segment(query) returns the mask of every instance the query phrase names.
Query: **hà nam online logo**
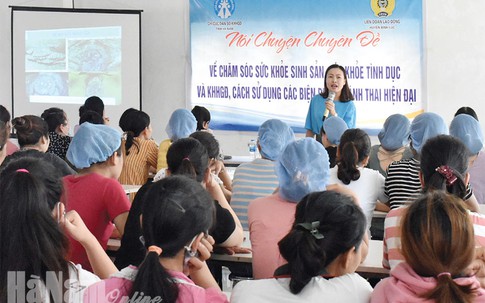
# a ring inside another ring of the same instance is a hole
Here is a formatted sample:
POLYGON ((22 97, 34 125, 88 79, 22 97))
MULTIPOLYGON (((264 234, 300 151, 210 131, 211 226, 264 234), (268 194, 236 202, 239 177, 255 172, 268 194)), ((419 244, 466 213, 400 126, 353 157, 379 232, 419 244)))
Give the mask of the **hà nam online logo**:
POLYGON ((226 19, 230 18, 233 14, 235 10, 235 1, 233 0, 215 0, 214 3, 214 9, 215 13, 218 17, 222 19, 226 19))

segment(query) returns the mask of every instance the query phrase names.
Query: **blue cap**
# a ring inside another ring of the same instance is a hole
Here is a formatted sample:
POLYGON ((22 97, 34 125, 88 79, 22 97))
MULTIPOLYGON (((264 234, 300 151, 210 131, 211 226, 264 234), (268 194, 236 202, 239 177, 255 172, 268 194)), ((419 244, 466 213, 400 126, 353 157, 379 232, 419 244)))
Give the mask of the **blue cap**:
POLYGON ((165 129, 167 134, 172 141, 182 138, 187 138, 192 133, 196 131, 197 121, 195 117, 189 110, 185 109, 178 109, 173 112, 165 129))
POLYGON ((458 114, 452 121, 450 127, 450 134, 460 140, 465 144, 472 154, 477 154, 483 147, 483 136, 480 124, 476 119, 469 115, 465 114, 458 114))
POLYGON ((66 157, 76 168, 81 169, 90 167, 92 164, 106 161, 111 156, 121 147, 121 133, 117 130, 108 126, 100 124, 93 124, 86 122, 81 124, 78 130, 74 136, 69 146, 66 157))
POLYGON ((323 129, 326 135, 329 142, 334 145, 339 145, 341 136, 348 128, 348 127, 345 121, 339 117, 333 116, 326 118, 323 123, 323 129))
POLYGON ((289 143, 283 151, 281 155, 276 162, 275 167, 279 182, 279 193, 282 198, 288 201, 294 202, 298 202, 306 195, 312 192, 325 190, 329 179, 329 159, 328 154, 323 145, 312 138, 303 138, 289 143))
POLYGON ((393 151, 405 146, 409 143, 410 125, 409 119, 405 116, 401 114, 395 114, 388 117, 384 123, 383 127, 379 133, 378 137, 382 147, 386 150, 393 151))
POLYGON ((419 115, 412 121, 410 132, 412 144, 413 148, 419 153, 426 142, 429 139, 442 134, 447 135, 448 133, 448 129, 445 122, 442 117, 434 113, 427 112, 419 115))
POLYGON ((263 157, 273 161, 276 160, 288 143, 295 140, 294 132, 289 125, 282 121, 277 119, 271 119, 264 122, 260 127, 258 133, 258 142, 260 146, 260 152, 263 157))

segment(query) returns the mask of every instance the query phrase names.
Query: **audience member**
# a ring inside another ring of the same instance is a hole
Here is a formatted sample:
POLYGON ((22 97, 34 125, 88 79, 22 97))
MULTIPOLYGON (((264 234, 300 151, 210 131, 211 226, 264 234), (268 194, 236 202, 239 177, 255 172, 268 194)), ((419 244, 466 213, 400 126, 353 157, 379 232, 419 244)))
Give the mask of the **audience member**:
POLYGON ((41 117, 47 123, 49 131, 49 136, 50 142, 48 147, 47 152, 55 154, 65 161, 67 150, 72 139, 69 135, 69 124, 66 113, 60 108, 53 107, 48 109, 47 109, 42 113, 41 117))
POLYGON ((206 148, 208 153, 209 159, 209 166, 211 173, 215 180, 221 187, 226 198, 228 202, 231 202, 232 194, 232 181, 231 177, 226 170, 224 164, 222 157, 220 152, 219 143, 215 137, 210 132, 202 131, 197 131, 192 133, 189 137, 196 139, 203 144, 206 148))
POLYGON ((248 206, 250 202, 257 198, 268 196, 274 193, 278 185, 278 179, 275 172, 275 162, 288 143, 295 140, 295 136, 291 127, 281 120, 275 119, 271 119, 264 122, 259 128, 257 145, 261 156, 248 163, 244 163, 236 168, 233 179, 233 194, 231 204, 242 223, 244 230, 249 230, 248 219, 248 206))
MULTIPOLYGON (((0 105, 0 121, 2 121, 6 125, 8 132, 10 138, 11 126, 11 116, 7 109, 2 105, 0 105)), ((7 140, 7 142, 6 155, 10 155, 12 154, 20 148, 10 140, 7 140)))
MULTIPOLYGON (((440 135, 428 140, 421 150, 420 175, 420 182, 424 192, 442 190, 454 195, 463 200, 468 196, 468 185, 469 176, 467 172, 468 164, 468 153, 467 149, 463 143, 454 137, 446 135, 440 135)), ((400 221, 407 207, 400 207, 390 211, 385 220, 384 240, 383 245, 384 252, 383 257, 383 267, 393 269, 404 260, 401 253, 400 226, 400 221)), ((470 217, 474 225, 476 243, 485 246, 485 217, 474 212, 470 212, 470 217)), ((467 200, 465 205, 469 208, 472 201, 467 200)))
POLYGON ((326 150, 329 156, 330 168, 336 167, 337 159, 337 146, 339 145, 342 134, 348 129, 347 125, 344 120, 339 117, 334 116, 326 119, 323 123, 322 129, 321 131, 322 143, 326 150))
POLYGON ((365 167, 369 158, 369 154, 371 146, 369 135, 360 129, 356 128, 346 130, 341 137, 338 149, 338 165, 330 170, 330 177, 329 184, 339 184, 347 187, 359 197, 361 207, 366 217, 367 223, 367 228, 370 228, 374 210, 377 206, 378 210, 388 211, 389 209, 381 203, 377 204, 377 201, 386 202, 387 198, 384 192, 384 185, 385 179, 379 172, 365 167))
POLYGON ((211 120, 211 115, 208 109, 204 107, 195 105, 191 112, 192 112, 197 121, 197 126, 196 130, 199 131, 205 131, 212 132, 209 127, 209 124, 211 120))
POLYGON ((473 116, 465 114, 458 114, 452 121, 450 128, 450 134, 455 137, 461 140, 467 147, 470 153, 469 157, 470 161, 469 167, 470 183, 478 203, 483 204, 485 203, 485 155, 482 150, 484 137, 483 136, 480 123, 473 116))
POLYGON ((158 161, 157 168, 157 172, 163 169, 167 168, 167 160, 166 158, 167 152, 171 144, 176 140, 182 138, 186 138, 195 131, 197 126, 197 122, 194 116, 191 112, 186 109, 176 109, 172 114, 167 125, 165 130, 169 138, 161 142, 159 146, 158 161))
MULTIPOLYGON (((130 207, 130 203, 123 189, 118 180, 123 164, 123 159, 121 151, 121 135, 117 130, 105 125, 97 125, 86 122, 82 124, 73 139, 67 153, 67 159, 79 170, 79 174, 74 176, 68 176, 64 178, 65 194, 63 198, 68 210, 76 210, 85 223, 88 229, 92 232, 104 249, 106 249, 108 240, 114 229, 112 222, 122 236, 130 207)), ((91 270, 87 255, 80 245, 71 239, 71 261, 81 264, 84 268, 91 270)))
POLYGON ((395 114, 388 117, 384 123, 383 127, 377 136, 381 144, 372 146, 371 148, 369 160, 367 167, 379 171, 385 178, 387 175, 387 167, 393 162, 413 158, 413 154, 411 150, 408 146, 410 133, 410 121, 406 116, 399 114, 395 114))
POLYGON ((272 277, 276 268, 284 263, 277 246, 278 241, 286 235, 290 229, 293 221, 297 204, 304 196, 312 192, 325 190, 329 177, 329 169, 328 154, 320 143, 310 137, 290 142, 276 161, 276 172, 279 182, 279 191, 272 195, 256 199, 249 204, 248 213, 250 237, 253 254, 252 265, 254 278, 258 279, 272 277))
MULTIPOLYGON (((473 262, 475 247, 474 231, 470 215, 461 199, 442 190, 435 190, 420 197, 408 207, 403 216, 401 226, 401 249, 405 262, 401 263, 391 271, 391 277, 385 279, 378 283, 373 293, 371 302, 485 302, 485 292, 474 275, 470 276, 464 275, 465 270, 473 262)), ((449 183, 454 173, 445 178, 449 183)), ((440 178, 441 172, 437 172, 435 177, 440 178)), ((457 181, 461 185, 461 180, 457 181)))
POLYGON ((147 182, 150 172, 155 174, 156 170, 158 153, 158 146, 152 139, 152 130, 150 118, 144 111, 127 109, 128 112, 120 122, 123 126, 123 130, 125 133, 125 137, 122 142, 124 146, 124 151, 126 156, 123 163, 123 168, 119 180, 122 184, 141 185, 147 182))
POLYGON ((243 281, 237 284, 232 292, 231 303, 250 302, 369 302, 372 288, 366 280, 354 272, 367 254, 368 246, 367 239, 365 235, 366 225, 365 217, 359 206, 354 203, 350 197, 331 191, 309 193, 297 204, 294 221, 289 232, 278 244, 280 253, 288 263, 276 269, 275 278, 250 281, 243 281))
POLYGON ((93 285, 86 290, 85 302, 100 302, 110 298, 112 302, 126 302, 126 299, 133 300, 140 298, 158 298, 160 302, 228 302, 227 298, 221 291, 217 283, 214 279, 205 262, 211 255, 213 240, 207 233, 213 223, 215 211, 210 195, 205 191, 199 183, 186 177, 178 176, 164 178, 154 183, 148 191, 142 210, 142 228, 144 244, 148 252, 144 260, 138 268, 131 266, 114 275, 109 279, 93 285))
POLYGON ((95 238, 88 230, 79 216, 75 211, 64 212, 64 205, 60 201, 62 190, 62 176, 53 165, 41 159, 29 157, 23 157, 9 163, 0 175, 0 243, 0 293, 0 302, 12 302, 82 302, 84 288, 100 279, 96 276, 65 259, 69 248, 68 238, 64 235, 62 228, 82 245, 87 252, 96 274, 102 278, 106 278, 117 270, 95 238))
POLYGON ((66 162, 56 155, 52 153, 46 153, 49 146, 49 132, 47 123, 40 117, 32 115, 28 115, 14 118, 12 121, 13 126, 16 131, 18 142, 20 146, 20 149, 11 155, 6 157, 1 166, 6 166, 9 161, 23 157, 32 157, 41 158, 53 164, 55 168, 59 170, 63 176, 75 174, 75 172, 66 162))

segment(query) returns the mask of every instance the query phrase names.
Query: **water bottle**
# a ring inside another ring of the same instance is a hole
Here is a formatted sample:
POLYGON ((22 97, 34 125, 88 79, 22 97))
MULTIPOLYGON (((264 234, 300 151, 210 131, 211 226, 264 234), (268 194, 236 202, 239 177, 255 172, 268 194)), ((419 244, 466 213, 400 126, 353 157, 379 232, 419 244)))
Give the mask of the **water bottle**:
POLYGON ((256 151, 257 147, 256 140, 252 139, 248 142, 248 148, 250 156, 254 159, 256 156, 256 151))

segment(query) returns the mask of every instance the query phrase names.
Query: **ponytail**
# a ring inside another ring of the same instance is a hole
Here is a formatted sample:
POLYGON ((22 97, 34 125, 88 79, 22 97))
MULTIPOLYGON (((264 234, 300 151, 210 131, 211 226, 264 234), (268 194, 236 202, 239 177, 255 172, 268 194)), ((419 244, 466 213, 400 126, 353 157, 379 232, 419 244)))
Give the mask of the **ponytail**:
POLYGON ((159 260, 159 255, 155 252, 149 252, 146 256, 144 261, 139 266, 135 281, 133 282, 132 291, 130 298, 134 297, 135 292, 141 295, 142 291, 145 296, 153 297, 160 296, 162 300, 161 302, 167 302, 169 303, 176 302, 179 293, 177 284, 173 283, 172 278, 167 271, 161 264, 159 260))
POLYGON ((135 145, 138 149, 139 148, 137 142, 134 140, 135 136, 133 132, 131 131, 126 131, 125 134, 126 134, 125 149, 126 156, 129 155, 131 146, 135 145))
POLYGON ((357 181, 360 177, 360 172, 357 167, 358 163, 358 152, 353 142, 346 142, 340 152, 339 162, 337 175, 340 180, 346 185, 350 184, 351 181, 357 181))
POLYGON ((357 181, 360 177, 360 171, 358 167, 370 153, 370 138, 362 129, 348 129, 342 134, 338 148, 339 157, 338 158, 338 166, 337 177, 346 185, 350 184, 351 181, 357 181))
POLYGON ((445 135, 440 135, 428 140, 422 148, 420 156, 420 167, 423 178, 425 191, 432 190, 443 190, 462 199, 466 198, 467 190, 467 185, 464 177, 468 168, 468 152, 466 146, 459 140, 451 136, 445 135))
POLYGON ((475 289, 471 288, 471 285, 460 285, 456 283, 448 273, 446 275, 440 274, 436 277, 437 281, 437 286, 432 290, 426 293, 424 297, 431 300, 435 300, 436 302, 453 303, 457 302, 470 303, 474 301, 475 293, 474 295, 475 289))
POLYGON ((190 137, 188 138, 178 139, 170 146, 167 152, 167 162, 168 168, 173 175, 184 175, 200 182, 202 182, 208 167, 209 160, 207 150, 202 143, 195 139, 190 137))
POLYGON ((295 214, 295 220, 291 230, 278 244, 281 255, 288 261, 288 270, 291 278, 290 283, 290 291, 294 294, 298 294, 310 281, 314 277, 326 273, 326 267, 330 264, 340 255, 355 247, 359 246, 363 239, 366 228, 366 219, 360 207, 355 204, 350 197, 331 191, 310 193, 298 203, 295 214))

